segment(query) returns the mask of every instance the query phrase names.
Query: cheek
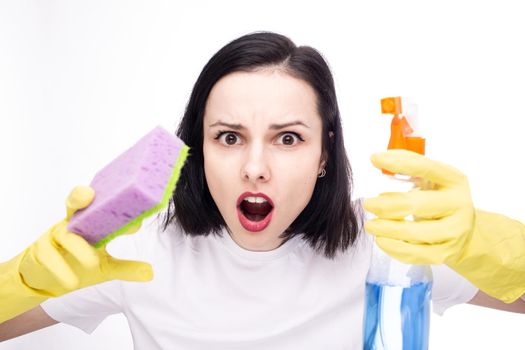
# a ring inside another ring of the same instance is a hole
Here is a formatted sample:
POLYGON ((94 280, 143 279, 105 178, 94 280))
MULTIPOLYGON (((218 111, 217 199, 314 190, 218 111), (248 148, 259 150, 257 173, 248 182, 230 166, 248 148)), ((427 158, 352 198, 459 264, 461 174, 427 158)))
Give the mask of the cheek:
MULTIPOLYGON (((286 166, 286 173, 281 175, 284 180, 281 184, 282 192, 287 194, 287 201, 290 207, 303 209, 309 201, 313 192, 317 180, 318 162, 312 161, 305 161, 301 161, 293 162, 293 164, 288 163, 286 166)), ((312 157, 309 159, 317 159, 312 157)))
POLYGON ((206 147, 204 147, 204 169, 206 182, 208 186, 210 192, 213 198, 217 202, 220 198, 222 193, 225 186, 223 183, 225 168, 219 157, 210 152, 206 152, 206 147))
POLYGON ((238 161, 232 156, 225 157, 225 155, 219 152, 206 151, 206 147, 204 147, 204 165, 205 179, 212 197, 221 212, 225 209, 232 200, 231 196, 235 194, 231 190, 238 187, 235 182, 237 181, 236 172, 236 165, 238 161))

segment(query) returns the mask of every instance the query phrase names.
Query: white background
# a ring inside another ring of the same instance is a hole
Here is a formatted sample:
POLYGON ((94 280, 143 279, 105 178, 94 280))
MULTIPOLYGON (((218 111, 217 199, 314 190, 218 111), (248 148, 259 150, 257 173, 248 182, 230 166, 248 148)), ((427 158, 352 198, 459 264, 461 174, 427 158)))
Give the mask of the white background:
MULTIPOLYGON (((46 1, 0 0, 0 212, 1 217, 0 262, 13 257, 64 215, 63 200, 75 184, 87 184, 96 170, 125 149, 156 124, 173 131, 182 114, 191 89, 200 71, 211 55, 230 40, 256 30, 276 31, 291 37, 296 43, 313 46, 323 53, 333 70, 343 119, 347 149, 354 171, 357 196, 368 196, 378 192, 375 180, 379 175, 368 162, 369 154, 385 149, 389 119, 379 112, 379 98, 395 95, 408 96, 419 105, 420 130, 428 139, 428 156, 456 166, 469 176, 474 200, 478 207, 507 214, 523 221, 523 180, 525 55, 523 48, 525 28, 524 13, 517 1, 356 1, 345 4, 341 1, 257 1, 196 1, 183 3, 174 1, 46 1)), ((525 316, 465 305, 449 309, 442 318, 433 314, 431 329, 431 349, 524 349, 525 316)), ((0 345, 0 349, 71 349, 124 349, 133 347, 124 317, 115 316, 108 319, 90 337, 69 326, 59 325, 0 345)))

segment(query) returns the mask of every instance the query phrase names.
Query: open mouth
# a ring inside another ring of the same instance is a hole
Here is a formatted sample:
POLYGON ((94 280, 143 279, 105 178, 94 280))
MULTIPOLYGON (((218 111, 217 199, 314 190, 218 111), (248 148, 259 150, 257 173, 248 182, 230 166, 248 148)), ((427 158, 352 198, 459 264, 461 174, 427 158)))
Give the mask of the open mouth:
POLYGON ((267 196, 260 194, 245 194, 239 198, 238 208, 238 216, 241 224, 247 231, 257 232, 262 230, 267 227, 271 220, 273 211, 273 205, 271 201, 267 196))
POLYGON ((270 212, 273 208, 268 202, 258 203, 253 203, 246 200, 243 200, 240 205, 240 209, 243 215, 251 221, 256 221, 254 222, 262 221, 270 212))

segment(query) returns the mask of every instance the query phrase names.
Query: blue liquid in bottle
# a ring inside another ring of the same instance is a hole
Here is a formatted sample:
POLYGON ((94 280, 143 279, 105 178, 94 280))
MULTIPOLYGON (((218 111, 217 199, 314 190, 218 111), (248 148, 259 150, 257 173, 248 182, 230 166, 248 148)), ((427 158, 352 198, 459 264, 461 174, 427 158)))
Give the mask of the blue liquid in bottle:
POLYGON ((430 313, 430 303, 432 282, 425 282, 417 283, 407 287, 383 285, 366 282, 366 292, 364 330, 364 350, 423 350, 428 349, 428 341, 430 313))

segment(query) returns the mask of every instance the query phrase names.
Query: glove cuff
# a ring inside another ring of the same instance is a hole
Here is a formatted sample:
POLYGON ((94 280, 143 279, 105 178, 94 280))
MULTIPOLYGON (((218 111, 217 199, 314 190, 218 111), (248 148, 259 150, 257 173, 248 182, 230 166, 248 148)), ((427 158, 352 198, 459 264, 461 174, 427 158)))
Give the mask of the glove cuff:
POLYGON ((27 286, 19 272, 19 266, 24 257, 27 252, 27 250, 7 262, 0 264, 0 323, 13 318, 18 315, 23 313, 37 306, 50 297, 46 294, 27 286))
POLYGON ((461 258, 448 264, 452 268, 457 271, 485 293, 506 303, 513 302, 522 296, 525 292, 525 225, 517 221, 499 214, 476 210, 475 227, 470 240, 466 245, 461 258))

